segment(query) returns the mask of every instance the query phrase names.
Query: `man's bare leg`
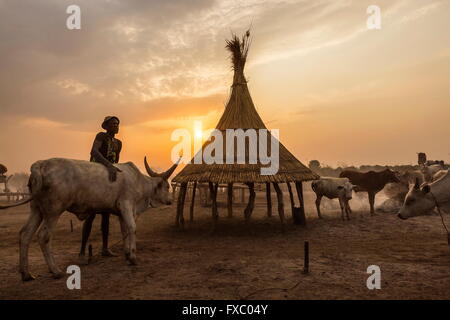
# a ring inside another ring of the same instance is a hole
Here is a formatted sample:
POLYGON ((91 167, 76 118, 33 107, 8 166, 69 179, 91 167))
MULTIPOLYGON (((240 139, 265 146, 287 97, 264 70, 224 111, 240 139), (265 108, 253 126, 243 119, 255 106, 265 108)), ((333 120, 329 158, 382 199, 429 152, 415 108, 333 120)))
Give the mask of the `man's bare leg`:
POLYGON ((104 213, 106 214, 102 214, 102 221, 101 225, 102 235, 103 244, 102 251, 102 256, 111 257, 117 256, 117 255, 110 251, 108 247, 109 229, 109 222, 110 214, 104 213))
POLYGON ((80 264, 87 264, 88 260, 85 255, 85 251, 88 239, 89 239, 92 227, 93 222, 95 218, 96 214, 90 214, 86 220, 84 221, 82 229, 82 240, 81 247, 79 255, 79 258, 80 264))

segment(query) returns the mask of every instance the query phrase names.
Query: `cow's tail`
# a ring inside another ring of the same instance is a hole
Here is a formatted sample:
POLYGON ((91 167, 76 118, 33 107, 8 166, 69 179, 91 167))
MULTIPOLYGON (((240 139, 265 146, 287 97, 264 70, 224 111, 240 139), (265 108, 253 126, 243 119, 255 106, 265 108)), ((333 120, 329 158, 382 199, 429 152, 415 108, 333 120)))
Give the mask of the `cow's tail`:
POLYGON ((28 187, 30 191, 31 195, 28 199, 20 201, 10 205, 0 205, 0 210, 23 205, 30 202, 39 194, 42 189, 43 184, 41 170, 41 164, 38 160, 38 162, 34 163, 31 168, 31 174, 28 183, 28 187))
POLYGON ((0 205, 0 210, 3 209, 5 209, 18 206, 25 204, 32 201, 33 199, 33 197, 28 198, 30 199, 23 200, 19 202, 9 205, 0 205))

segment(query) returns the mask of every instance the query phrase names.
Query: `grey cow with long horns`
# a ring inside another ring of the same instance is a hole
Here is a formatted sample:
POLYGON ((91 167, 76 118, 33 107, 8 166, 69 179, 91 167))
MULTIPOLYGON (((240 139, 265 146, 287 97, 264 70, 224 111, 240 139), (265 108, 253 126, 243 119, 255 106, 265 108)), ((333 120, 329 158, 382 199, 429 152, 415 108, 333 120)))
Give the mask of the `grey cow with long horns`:
POLYGON ((38 161, 31 166, 31 175, 29 181, 29 187, 32 195, 30 199, 12 205, 0 206, 0 210, 24 204, 30 202, 31 213, 28 220, 20 232, 20 271, 23 281, 33 280, 34 278, 29 271, 28 262, 28 253, 29 245, 34 234, 39 227, 38 238, 40 246, 50 271, 56 279, 64 275, 56 264, 51 249, 51 239, 60 215, 65 211, 73 213, 81 220, 86 219, 89 215, 104 212, 111 212, 119 217, 123 239, 125 256, 129 263, 133 265, 137 264, 136 255, 136 215, 144 211, 150 206, 154 207, 160 204, 171 205, 168 179, 177 167, 180 160, 164 173, 157 173, 151 170, 145 157, 144 162, 149 176, 143 175, 132 162, 113 164, 123 172, 118 173, 116 182, 110 182, 106 167, 98 163, 80 160, 56 158, 38 161))

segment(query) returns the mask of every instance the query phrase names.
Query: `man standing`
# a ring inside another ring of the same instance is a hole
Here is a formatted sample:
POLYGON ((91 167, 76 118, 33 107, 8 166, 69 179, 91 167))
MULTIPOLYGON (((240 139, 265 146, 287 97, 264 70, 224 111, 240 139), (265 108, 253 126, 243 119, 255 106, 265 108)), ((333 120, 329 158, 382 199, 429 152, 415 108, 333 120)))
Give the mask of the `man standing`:
MULTIPOLYGON (((92 145, 90 161, 103 164, 107 169, 109 173, 109 179, 111 183, 115 183, 117 176, 117 172, 121 172, 121 170, 115 167, 112 163, 118 163, 120 154, 122 147, 122 142, 114 137, 119 132, 119 126, 120 120, 114 116, 106 116, 101 126, 107 132, 101 132, 97 134, 92 145)), ((102 247, 102 256, 116 256, 108 249, 109 221, 110 213, 102 213, 102 220, 101 225, 103 246, 102 247)), ((95 218, 96 214, 92 214, 84 221, 82 232, 82 242, 79 256, 84 260, 86 245, 91 232, 92 224, 95 218)))

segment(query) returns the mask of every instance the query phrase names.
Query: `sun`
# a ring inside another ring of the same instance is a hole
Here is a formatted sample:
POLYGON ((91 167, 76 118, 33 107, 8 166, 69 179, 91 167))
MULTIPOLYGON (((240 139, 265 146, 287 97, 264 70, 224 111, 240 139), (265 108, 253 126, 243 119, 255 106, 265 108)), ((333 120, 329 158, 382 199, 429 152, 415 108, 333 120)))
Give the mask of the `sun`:
POLYGON ((194 135, 196 139, 202 139, 203 137, 203 133, 201 129, 200 128, 196 128, 194 131, 194 135))

